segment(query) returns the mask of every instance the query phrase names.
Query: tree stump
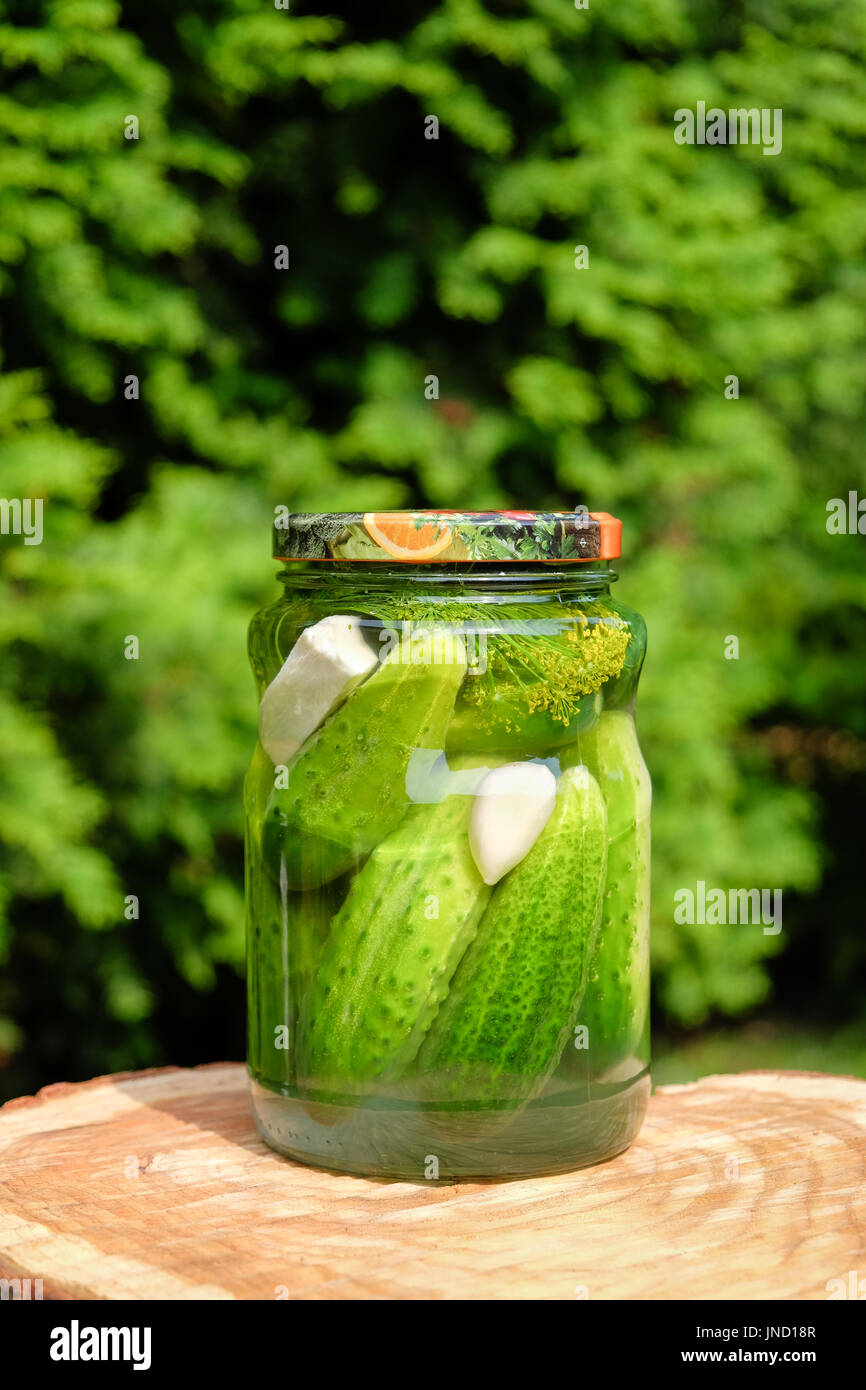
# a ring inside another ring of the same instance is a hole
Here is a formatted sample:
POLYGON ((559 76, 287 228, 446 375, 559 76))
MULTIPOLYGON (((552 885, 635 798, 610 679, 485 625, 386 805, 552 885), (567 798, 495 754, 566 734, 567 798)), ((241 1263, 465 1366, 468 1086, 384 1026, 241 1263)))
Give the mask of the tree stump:
POLYGON ((241 1065, 220 1063, 200 1068, 129 1073, 48 1087, 35 1097, 12 1101, 0 1110, 0 1276, 41 1279, 45 1299, 167 1299, 825 1299, 866 1286, 866 1082, 821 1074, 760 1072, 709 1077, 693 1084, 660 1088, 652 1098, 644 1128, 630 1151, 600 1166, 542 1179, 446 1186, 372 1181, 315 1170, 283 1159, 265 1147, 253 1128, 241 1065))

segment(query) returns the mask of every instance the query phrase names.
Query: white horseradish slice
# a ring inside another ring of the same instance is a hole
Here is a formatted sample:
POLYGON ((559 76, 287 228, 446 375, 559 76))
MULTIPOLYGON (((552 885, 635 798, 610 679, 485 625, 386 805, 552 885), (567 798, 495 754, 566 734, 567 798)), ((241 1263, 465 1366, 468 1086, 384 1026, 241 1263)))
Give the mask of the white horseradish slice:
POLYGON ((264 750, 275 765, 287 763, 301 745, 325 719, 378 664, 378 654, 366 639, 359 618, 345 615, 329 615, 302 632, 278 673, 265 690, 259 708, 259 737, 264 750))
POLYGON ((486 884, 493 885, 526 856, 546 824, 553 810, 556 796, 556 777, 545 764, 527 762, 511 762, 490 771, 478 785, 470 819, 470 848, 477 867, 486 884))

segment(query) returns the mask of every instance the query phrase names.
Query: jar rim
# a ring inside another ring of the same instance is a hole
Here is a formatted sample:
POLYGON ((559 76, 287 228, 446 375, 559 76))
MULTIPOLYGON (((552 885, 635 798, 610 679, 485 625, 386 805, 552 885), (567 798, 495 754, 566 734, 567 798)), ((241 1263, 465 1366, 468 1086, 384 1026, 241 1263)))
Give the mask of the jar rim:
POLYGON ((409 565, 494 563, 504 565, 577 564, 618 558, 621 553, 621 521, 606 512, 590 512, 583 506, 568 512, 415 510, 411 511, 319 513, 291 513, 279 507, 275 510, 273 558, 282 561, 339 561, 409 565))

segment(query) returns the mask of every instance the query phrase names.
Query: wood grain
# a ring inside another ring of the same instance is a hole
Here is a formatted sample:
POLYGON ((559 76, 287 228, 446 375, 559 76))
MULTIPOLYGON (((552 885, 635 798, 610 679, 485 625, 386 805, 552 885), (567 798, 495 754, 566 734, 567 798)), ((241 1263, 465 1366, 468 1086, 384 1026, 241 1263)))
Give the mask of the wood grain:
POLYGON ((858 1270, 866 1292, 866 1082, 820 1074, 754 1072, 658 1089, 633 1148, 611 1162, 571 1174, 516 1182, 446 1186, 377 1182, 304 1168, 270 1152, 253 1129, 241 1065, 215 1064, 207 1067, 132 1073, 55 1086, 0 1108, 0 1275, 42 1279, 45 1298, 136 1299, 507 1299, 828 1298, 827 1282, 858 1270))

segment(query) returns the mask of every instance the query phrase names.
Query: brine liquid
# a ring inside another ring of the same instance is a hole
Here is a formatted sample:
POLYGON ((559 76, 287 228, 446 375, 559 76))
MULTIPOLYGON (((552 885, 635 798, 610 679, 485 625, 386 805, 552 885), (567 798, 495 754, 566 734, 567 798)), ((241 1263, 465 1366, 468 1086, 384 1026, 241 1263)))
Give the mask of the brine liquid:
POLYGON ((263 1138, 286 1156, 328 1169, 416 1182, 529 1177, 573 1170, 614 1157, 628 1147, 642 1124, 650 1091, 649 1068, 644 1066, 626 1080, 577 1088, 551 1084, 544 1093, 507 1119, 490 1111, 424 1109, 376 1097, 353 1106, 308 1102, 252 1080, 252 1100, 257 1125, 263 1138))

